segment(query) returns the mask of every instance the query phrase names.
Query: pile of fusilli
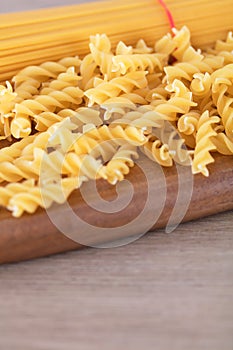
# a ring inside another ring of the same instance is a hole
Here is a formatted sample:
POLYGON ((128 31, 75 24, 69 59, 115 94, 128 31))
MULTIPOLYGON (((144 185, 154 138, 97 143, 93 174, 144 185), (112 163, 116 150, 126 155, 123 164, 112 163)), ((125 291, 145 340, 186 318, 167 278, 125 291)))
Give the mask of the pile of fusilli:
POLYGON ((82 182, 91 179, 105 179, 112 184, 122 180, 134 163, 140 149, 153 160, 164 166, 172 166, 175 161, 185 165, 191 165, 193 174, 200 173, 209 176, 207 166, 215 160, 210 153, 217 152, 226 155, 233 155, 233 40, 232 33, 228 34, 226 41, 217 41, 213 48, 209 48, 202 52, 193 48, 190 42, 190 33, 186 26, 172 34, 168 34, 156 42, 153 48, 140 39, 135 47, 128 46, 119 41, 114 53, 107 35, 98 34, 90 38, 90 52, 82 59, 75 57, 64 58, 57 62, 46 62, 38 66, 29 66, 21 71, 9 82, 0 86, 0 139, 16 140, 13 144, 0 150, 0 205, 12 211, 14 216, 20 216, 24 211, 32 213, 40 206, 46 208, 54 202, 61 203, 65 201, 72 191, 81 186, 82 182))

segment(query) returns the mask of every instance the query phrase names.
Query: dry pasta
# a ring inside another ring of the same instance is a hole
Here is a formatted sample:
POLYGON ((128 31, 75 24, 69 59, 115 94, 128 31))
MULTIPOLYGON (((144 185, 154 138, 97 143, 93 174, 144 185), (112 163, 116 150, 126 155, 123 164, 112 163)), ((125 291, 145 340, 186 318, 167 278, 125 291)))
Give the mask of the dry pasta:
MULTIPOLYGON (((14 138, 14 142, 0 150, 0 205, 10 210, 16 217, 21 216, 23 212, 34 213, 38 206, 48 208, 54 202, 63 203, 76 188, 80 187, 83 181, 101 179, 113 184, 123 180, 135 163, 140 150, 152 160, 163 166, 169 167, 177 163, 186 166, 191 166, 193 174, 209 175, 208 165, 214 162, 213 152, 233 156, 233 52, 232 32, 227 33, 225 41, 222 36, 213 46, 200 50, 192 46, 190 30, 184 25, 180 30, 173 28, 172 32, 153 42, 140 39, 131 44, 119 40, 113 44, 107 34, 97 34, 90 37, 89 50, 82 58, 71 56, 54 61, 50 60, 24 68, 0 86, 0 140, 14 138)), ((127 6, 132 10, 131 2, 127 6)), ((123 1, 120 6, 125 7, 123 1)), ((6 43, 4 50, 8 50, 6 43)))
POLYGON ((122 146, 121 146, 114 155, 108 163, 108 164, 101 169, 101 176, 111 184, 115 185, 118 181, 122 181, 127 174, 129 173, 130 169, 130 168, 134 166, 134 162, 132 158, 138 158, 138 154, 135 146, 134 146, 126 144, 122 146))

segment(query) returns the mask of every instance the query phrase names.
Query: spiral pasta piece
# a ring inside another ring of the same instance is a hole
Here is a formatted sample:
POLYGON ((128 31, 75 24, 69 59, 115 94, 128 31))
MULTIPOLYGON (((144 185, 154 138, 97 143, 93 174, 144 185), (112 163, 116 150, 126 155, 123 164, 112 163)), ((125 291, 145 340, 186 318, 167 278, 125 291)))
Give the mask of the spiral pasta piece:
POLYGON ((144 133, 149 129, 153 127, 156 128, 162 128, 164 125, 164 120, 166 120, 166 118, 152 109, 145 105, 145 109, 138 109, 134 111, 125 112, 125 114, 119 119, 114 120, 111 125, 117 125, 115 124, 124 125, 129 125, 144 130, 144 133))
POLYGON ((193 78, 190 85, 190 89, 194 96, 198 98, 202 98, 206 96, 210 92, 212 83, 211 82, 211 78, 210 74, 206 72, 207 73, 195 73, 193 76, 193 78))
POLYGON ((6 125, 2 123, 0 119, 0 141, 6 139, 5 126, 6 125))
POLYGON ((0 111, 1 121, 4 123, 3 117, 9 113, 11 113, 14 106, 14 101, 17 95, 13 90, 13 88, 11 84, 7 81, 6 84, 6 86, 2 85, 0 85, 0 111))
POLYGON ((169 56, 175 50, 177 46, 177 43, 175 43, 170 33, 168 33, 168 34, 164 36, 155 43, 154 48, 155 52, 166 54, 169 56))
POLYGON ((80 66, 80 75, 82 79, 81 82, 81 87, 83 90, 87 90, 88 89, 93 88, 94 84, 93 86, 94 79, 96 76, 97 75, 95 71, 97 70, 97 64, 94 59, 92 54, 91 53, 87 55, 86 55, 83 59, 80 66))
MULTIPOLYGON (((153 48, 152 47, 148 47, 146 43, 143 39, 140 39, 136 44, 135 48, 132 49, 132 53, 137 54, 149 54, 153 52, 153 48)), ((125 54, 127 54, 127 52, 122 53, 125 54)))
POLYGON ((19 217, 25 212, 30 213, 34 213, 38 207, 45 208, 49 208, 52 204, 54 202, 59 204, 63 204, 74 190, 80 187, 83 179, 72 177, 61 179, 58 183, 48 183, 46 187, 42 186, 36 184, 33 180, 22 183, 14 184, 10 184, 5 188, 0 188, 0 193, 6 190, 10 195, 8 201, 7 208, 11 211, 14 217, 19 217))
POLYGON ((25 100, 21 103, 16 105, 15 112, 16 110, 16 118, 25 115, 30 117, 34 117, 36 120, 36 115, 39 113, 50 110, 53 111, 57 109, 61 109, 68 108, 71 103, 77 106, 82 103, 83 91, 76 87, 67 87, 60 91, 55 91, 57 90, 52 91, 47 95, 40 95, 35 98, 31 100, 25 100))
MULTIPOLYGON (((84 174, 88 178, 93 178, 93 170, 96 176, 96 171, 99 167, 99 161, 92 157, 85 158, 88 152, 79 154, 72 152, 65 154, 59 150, 55 150, 50 153, 43 149, 39 148, 33 148, 33 157, 20 157, 12 162, 1 162, 0 179, 2 181, 13 182, 17 182, 23 179, 33 179, 38 180, 46 170, 45 180, 47 181, 60 175, 78 175, 81 168, 84 174), (90 160, 86 163, 87 159, 90 160)), ((91 149, 89 153, 93 150, 91 149)))
POLYGON ((27 81, 30 80, 30 82, 35 81, 41 83, 50 79, 51 78, 56 79, 59 74, 66 71, 68 67, 75 67, 75 70, 78 71, 81 63, 81 60, 77 57, 67 57, 62 59, 57 62, 45 62, 37 66, 29 66, 21 70, 18 74, 14 76, 12 80, 15 84, 15 88, 19 88, 19 87, 22 83, 27 81))
POLYGON ((111 43, 108 37, 104 34, 101 35, 99 34, 90 37, 90 42, 89 47, 94 61, 99 68, 101 73, 109 79, 112 79, 118 75, 112 72, 112 64, 113 54, 111 51, 111 43))
POLYGON ((67 109, 63 109, 57 113, 49 112, 43 112, 37 115, 36 118, 36 128, 41 131, 45 131, 49 128, 52 127, 53 124, 61 122, 65 119, 67 118, 71 118, 73 122, 77 123, 76 124, 76 128, 80 128, 84 126, 85 124, 89 124, 90 123, 96 126, 98 126, 102 124, 102 120, 100 116, 100 112, 91 108, 84 107, 80 107, 74 110, 69 108, 67 109))
POLYGON ((204 56, 197 52, 193 48, 189 48, 191 49, 185 54, 189 57, 184 57, 184 61, 176 63, 172 66, 168 66, 164 68, 166 74, 166 78, 169 83, 172 83, 176 79, 187 81, 191 82, 193 78, 194 74, 201 73, 213 73, 214 70, 222 67, 223 63, 223 58, 219 56, 216 56, 212 58, 208 57, 205 58, 204 56))
POLYGON ((31 133, 31 121, 30 117, 32 117, 39 113, 49 109, 53 111, 54 107, 66 108, 71 104, 78 105, 82 102, 83 92, 78 88, 77 83, 81 78, 77 76, 75 69, 79 68, 81 61, 76 57, 68 57, 56 62, 46 62, 39 66, 35 66, 25 68, 17 75, 13 79, 16 86, 15 90, 18 97, 14 102, 13 119, 11 122, 11 134, 16 138, 25 137, 31 133), (33 95, 37 92, 40 85, 51 77, 55 79, 47 88, 42 89, 42 92, 32 100, 33 95), (63 104, 57 104, 55 100, 63 102, 63 104), (27 86, 31 86, 32 91, 25 87, 27 86), (21 92, 21 97, 28 98, 26 99, 19 98, 21 92))
POLYGON ((217 108, 218 112, 222 119, 222 122, 225 128, 226 135, 233 141, 233 64, 230 64, 214 72, 211 77, 213 82, 212 89, 212 94, 213 100, 217 108))
POLYGON ((115 49, 116 55, 124 55, 133 54, 133 52, 134 50, 132 46, 127 46, 123 41, 119 41, 116 47, 116 51, 115 49))
POLYGON ((157 53, 154 53, 150 54, 117 55, 112 58, 113 65, 112 70, 115 72, 119 72, 123 75, 130 72, 139 71, 147 71, 150 73, 158 72, 163 70, 163 68, 167 62, 167 55, 157 53))
POLYGON ((32 165, 33 167, 32 161, 25 160, 20 158, 12 161, 5 161, 1 162, 0 177, 0 182, 6 181, 7 182, 17 182, 23 179, 38 178, 38 169, 32 168, 32 165))
POLYGON ((194 155, 192 165, 192 170, 193 174, 201 173, 205 176, 209 176, 209 172, 207 168, 207 165, 215 161, 214 160, 210 153, 211 151, 216 150, 216 147, 212 140, 217 134, 214 130, 213 125, 219 122, 219 117, 215 116, 210 117, 208 110, 202 114, 198 123, 197 133, 196 138, 196 146, 194 151, 194 155))
MULTIPOLYGON (((57 62, 45 62, 38 66, 30 66, 25 68, 18 73, 12 80, 15 84, 15 92, 17 96, 14 101, 14 105, 11 109, 15 108, 16 104, 21 102, 26 99, 31 99, 34 95, 38 95, 41 84, 47 81, 51 78, 55 78, 61 73, 65 72, 71 66, 78 72, 81 61, 78 57, 68 57, 64 58, 57 62)), ((17 121, 13 122, 12 129, 14 134, 20 134, 15 137, 17 138, 27 136, 30 131, 30 120, 26 117, 20 117, 17 121)))
POLYGON ((149 90, 145 97, 146 101, 150 103, 154 102, 153 103, 153 107, 154 106, 161 103, 161 101, 165 102, 168 98, 169 97, 169 93, 166 89, 166 85, 163 83, 158 83, 157 86, 149 90))
POLYGON ((233 63, 233 53, 232 55, 233 47, 233 37, 232 32, 229 32, 225 41, 221 40, 218 40, 216 41, 214 49, 211 48, 206 50, 211 54, 216 55, 223 57, 225 65, 233 63))
MULTIPOLYGON (((184 54, 189 47, 191 46, 190 37, 190 32, 187 26, 183 26, 180 30, 173 28, 173 32, 174 36, 172 39, 174 51, 173 49, 172 54, 178 61, 182 61, 184 54)), ((167 39, 166 37, 167 42, 168 40, 170 41, 171 40, 171 36, 169 35, 167 39)))
POLYGON ((233 142, 222 132, 220 133, 218 133, 212 140, 215 146, 216 146, 216 150, 221 154, 226 155, 233 155, 233 142))
POLYGON ((155 134, 163 144, 163 145, 167 145, 168 150, 170 155, 174 161, 178 164, 185 166, 190 166, 192 162, 190 155, 191 152, 188 150, 185 144, 185 141, 173 126, 166 122, 163 128, 156 130, 155 134))
POLYGON ((52 92, 55 91, 61 91, 66 88, 71 87, 80 87, 80 82, 83 78, 77 74, 74 67, 69 67, 66 71, 59 74, 57 78, 51 81, 42 84, 42 89, 41 87, 40 94, 43 95, 47 95, 52 92))
POLYGON ((129 73, 124 76, 115 78, 107 82, 103 81, 94 88, 87 90, 84 94, 89 100, 88 105, 91 106, 96 103, 100 105, 104 103, 109 98, 118 96, 122 93, 129 93, 135 88, 146 88, 147 84, 146 76, 147 72, 137 71, 139 72, 133 72, 129 73))
MULTIPOLYGON (((113 140, 116 144, 121 145, 121 144, 126 142, 132 145, 137 146, 143 145, 147 141, 147 137, 145 136, 142 128, 138 128, 130 125, 128 125, 124 127, 120 125, 115 125, 117 126, 112 125, 108 126, 104 125, 102 127, 96 128, 91 129, 90 131, 82 135, 80 139, 85 140, 86 137, 90 137, 98 141, 104 141, 113 140)), ((76 144, 74 144, 74 147, 76 147, 76 144)))
POLYGON ((232 52, 233 48, 233 34, 231 30, 227 35, 227 37, 225 41, 221 40, 217 40, 214 49, 216 50, 214 51, 220 52, 220 53, 225 51, 230 52, 232 52))
POLYGON ((34 140, 29 144, 25 148, 22 153, 23 156, 29 156, 33 154, 34 147, 44 149, 47 147, 55 147, 59 146, 63 151, 67 151, 67 150, 79 136, 81 131, 84 126, 90 124, 95 126, 99 126, 102 124, 102 120, 100 116, 100 112, 101 111, 84 107, 80 107, 75 111, 68 110, 62 110, 59 114, 63 119, 59 122, 52 124, 46 131, 34 136, 34 140))
POLYGON ((10 120, 13 115, 12 110, 14 106, 14 101, 17 95, 13 90, 13 89, 11 85, 7 80, 6 85, 7 86, 1 85, 0 86, 0 136, 0 140, 3 139, 9 138, 11 134, 10 131, 10 120))
MULTIPOLYGON (((167 120, 173 121, 177 120, 177 116, 179 113, 184 114, 184 113, 188 113, 191 107, 196 106, 196 104, 192 99, 192 94, 188 89, 181 81, 176 79, 173 83, 167 86, 166 85, 166 90, 170 92, 171 94, 170 98, 167 101, 161 100, 161 103, 155 103, 155 105, 154 110, 158 113, 164 116, 164 119, 167 120)), ((153 102, 152 100, 151 104, 153 107, 153 102)))
POLYGON ((28 180, 26 180, 22 183, 11 183, 3 187, 0 187, 0 206, 5 207, 7 207, 9 202, 12 197, 18 193, 23 192, 27 192, 27 191, 29 188, 33 188, 35 184, 35 181, 32 179, 28 180))
POLYGON ((175 46, 175 48, 171 55, 175 58, 175 62, 171 65, 164 68, 166 76, 166 80, 171 84, 175 79, 179 79, 187 81, 192 81, 193 75, 197 73, 205 73, 207 72, 211 74, 214 70, 218 69, 223 66, 224 60, 222 57, 206 53, 202 55, 200 50, 196 50, 191 46, 190 39, 190 30, 185 26, 179 31, 175 29, 174 30, 175 35, 173 39, 175 46))
POLYGON ((134 162, 132 158, 138 158, 138 154, 136 150, 136 147, 131 145, 126 144, 120 147, 112 158, 108 163, 108 164, 101 169, 101 176, 105 179, 111 184, 115 185, 118 181, 122 181, 127 174, 129 173, 130 169, 130 168, 134 166, 134 162))
MULTIPOLYGON (((31 117, 37 122, 37 115, 43 112, 54 112, 57 108, 63 109, 68 107, 73 103, 76 107, 82 102, 83 92, 79 87, 68 86, 60 91, 55 90, 48 93, 48 95, 39 95, 33 99, 25 100, 15 106, 15 116, 11 123, 11 131, 12 135, 16 138, 25 137, 31 133, 31 117)), ((44 130, 40 126, 40 124, 37 124, 37 127, 40 127, 40 131, 44 130)))
POLYGON ((138 107, 136 107, 136 103, 140 102, 144 102, 145 100, 136 94, 130 93, 132 94, 124 94, 120 96, 111 98, 105 101, 101 106, 101 107, 104 111, 103 117, 105 121, 109 121, 111 122, 115 120, 116 119, 120 118, 125 115, 127 109, 132 110, 130 109, 134 110, 138 107))
POLYGON ((178 129, 178 131, 186 135, 193 135, 195 136, 197 131, 199 119, 200 119, 200 115, 201 115, 199 111, 190 111, 190 112, 185 114, 180 117, 177 123, 178 129))
POLYGON ((50 137, 48 144, 50 148, 51 147, 60 149, 64 152, 70 151, 74 151, 78 155, 90 154, 94 157, 97 158, 101 157, 103 160, 105 162, 109 160, 109 154, 112 156, 116 150, 117 146, 117 143, 111 140, 103 140, 101 139, 97 140, 89 135, 91 129, 93 129, 93 125, 83 134, 77 133, 73 133, 67 128, 63 128, 50 137), (64 142, 63 143, 60 148, 60 142, 64 142), (62 139, 65 138, 65 140, 62 139), (69 142, 66 141, 69 140, 69 142))
POLYGON ((12 144, 11 145, 0 149, 0 164, 5 161, 11 161, 17 158, 22 155, 23 150, 28 146, 32 144, 33 142, 39 135, 30 135, 30 136, 12 144))
POLYGON ((169 151, 169 148, 167 144, 162 144, 161 140, 155 139, 155 141, 152 137, 143 147, 143 150, 147 157, 152 160, 161 165, 167 167, 171 167, 173 164, 173 160, 171 155, 169 151))
POLYGON ((71 151, 64 154, 64 153, 59 150, 56 150, 48 154, 48 153, 40 149, 36 149, 34 153, 34 158, 33 165, 36 170, 39 173, 41 181, 46 183, 52 179, 66 175, 69 176, 77 176, 82 177, 86 179, 95 179, 99 178, 98 172, 103 162, 99 159, 95 159, 92 155, 84 154, 78 155, 75 151, 71 151), (45 169, 46 173, 42 174, 45 169))

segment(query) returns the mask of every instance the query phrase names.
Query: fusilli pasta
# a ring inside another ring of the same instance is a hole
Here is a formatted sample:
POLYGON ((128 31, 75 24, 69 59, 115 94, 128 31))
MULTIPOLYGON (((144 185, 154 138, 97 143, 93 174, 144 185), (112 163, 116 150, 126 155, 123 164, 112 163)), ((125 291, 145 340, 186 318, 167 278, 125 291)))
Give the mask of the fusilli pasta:
POLYGON ((133 46, 120 41, 113 47, 107 35, 99 34, 90 37, 89 53, 81 59, 77 57, 69 57, 61 59, 57 62, 45 62, 37 66, 30 66, 17 73, 12 79, 0 85, 0 147, 3 139, 14 142, 0 150, 0 205, 12 211, 14 216, 19 217, 25 212, 34 213, 38 207, 49 208, 53 202, 64 203, 70 194, 85 181, 90 180, 103 179, 112 184, 122 181, 134 165, 140 150, 159 165, 168 167, 177 164, 191 167, 193 174, 209 175, 208 165, 214 161, 213 152, 229 156, 233 156, 233 37, 231 31, 224 40, 217 40, 215 46, 200 50, 191 46, 191 37, 189 29, 185 26, 180 29, 174 29, 150 47, 142 38, 133 46))

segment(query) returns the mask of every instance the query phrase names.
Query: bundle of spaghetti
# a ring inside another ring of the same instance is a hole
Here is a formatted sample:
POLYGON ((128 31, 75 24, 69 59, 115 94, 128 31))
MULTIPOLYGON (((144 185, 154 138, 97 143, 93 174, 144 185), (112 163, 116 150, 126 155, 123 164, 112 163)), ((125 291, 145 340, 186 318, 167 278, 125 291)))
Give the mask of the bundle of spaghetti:
MULTIPOLYGON (((105 32, 112 40, 114 46, 122 39, 123 29, 127 27, 127 32, 124 31, 124 39, 127 44, 131 43, 135 44, 143 29, 143 36, 149 46, 153 46, 156 32, 156 39, 162 36, 167 27, 167 20, 158 1, 146 0, 135 1, 131 0, 126 1, 121 0, 117 1, 99 2, 95 6, 87 4, 35 11, 17 14, 2 14, 0 18, 0 38, 1 42, 0 63, 3 68, 0 77, 0 81, 10 78, 18 70, 31 63, 38 64, 46 60, 58 59, 64 56, 73 55, 78 51, 80 55, 86 54, 88 38, 91 34, 105 32)), ((210 6, 208 0, 204 0, 201 2, 180 0, 176 2, 167 0, 167 4, 176 19, 177 26, 180 27, 188 22, 196 45, 204 46, 211 45, 218 32, 220 39, 223 39, 226 32, 232 29, 232 0, 225 0, 224 5, 216 0, 212 1, 210 6), (201 13, 204 15, 195 17, 193 13, 201 13)))

